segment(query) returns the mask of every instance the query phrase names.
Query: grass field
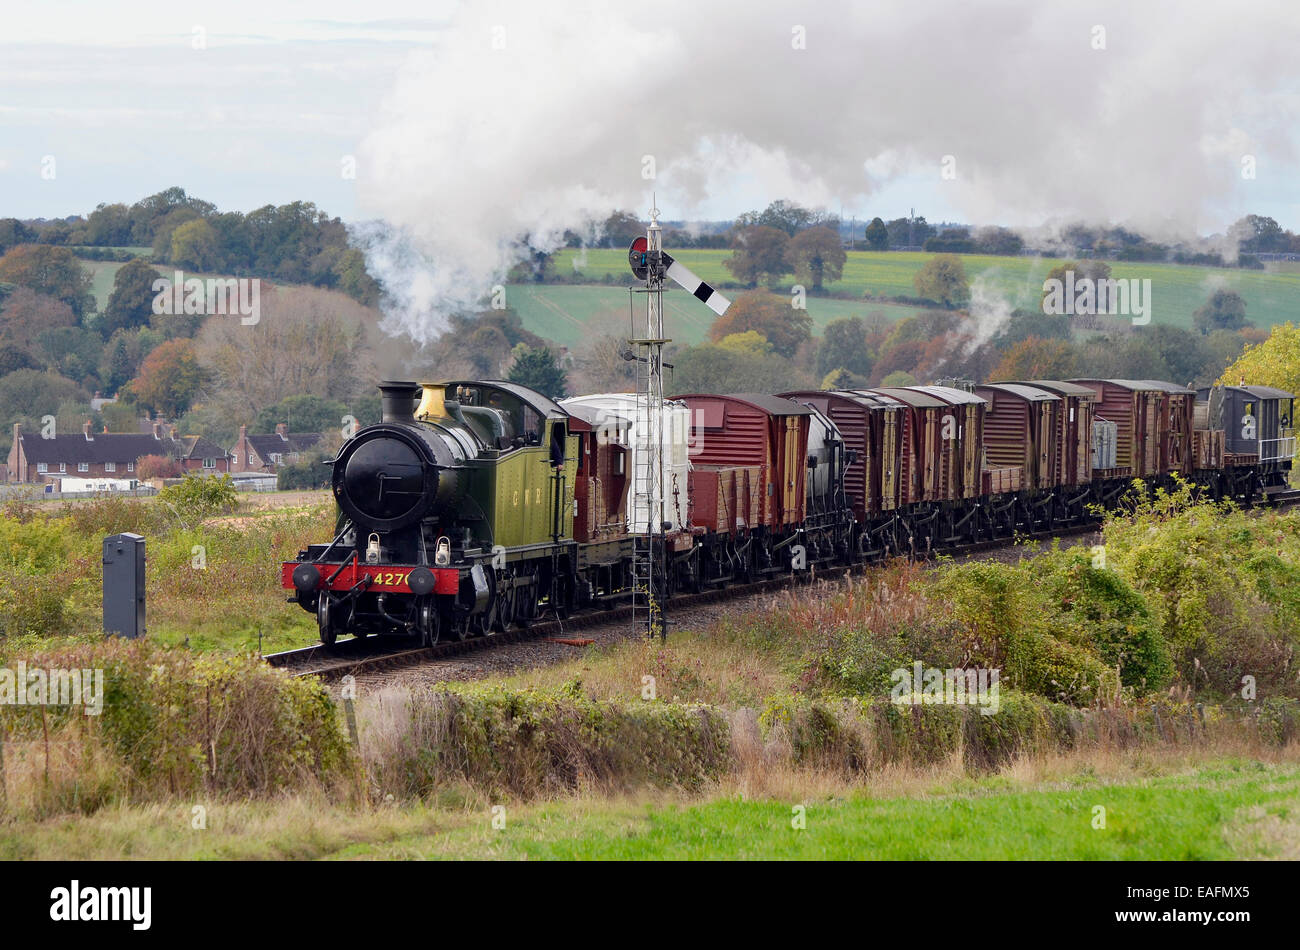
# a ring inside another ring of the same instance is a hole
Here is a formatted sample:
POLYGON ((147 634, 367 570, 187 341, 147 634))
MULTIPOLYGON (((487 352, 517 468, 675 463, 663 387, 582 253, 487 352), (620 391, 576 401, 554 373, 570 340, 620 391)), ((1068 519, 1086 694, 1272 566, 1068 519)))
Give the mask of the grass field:
POLYGON ((355 810, 300 796, 267 802, 236 801, 207 804, 208 828, 197 832, 190 827, 192 802, 107 809, 87 817, 7 822, 0 831, 0 859, 210 858, 379 859, 954 859, 1189 860, 1300 857, 1300 767, 1292 759, 1269 763, 1230 758, 1192 762, 1137 758, 1103 765, 1085 762, 974 779, 895 775, 892 787, 852 788, 808 777, 808 795, 750 797, 737 788, 718 789, 700 798, 665 796, 649 799, 572 798, 536 804, 506 804, 504 828, 492 828, 492 802, 446 790, 437 802, 355 810), (792 826, 795 805, 803 805, 805 828, 792 826), (1094 828, 1097 805, 1105 809, 1105 828, 1094 828))
POLYGON ((91 285, 90 290, 95 299, 96 310, 102 313, 107 304, 108 299, 112 291, 117 272, 123 267, 125 263, 105 261, 94 261, 81 259, 80 263, 82 268, 91 276, 91 285))
MULTIPOLYGON (((597 285, 524 284, 508 286, 506 299, 530 331, 571 348, 579 348, 596 336, 608 334, 624 337, 629 335, 629 294, 625 287, 597 285)), ((671 339, 692 345, 703 342, 715 314, 682 291, 665 296, 665 317, 671 339)), ((818 332, 828 322, 842 317, 881 312, 891 321, 907 317, 925 308, 872 301, 808 297, 807 309, 818 332)), ((635 304, 643 322, 645 304, 638 294, 635 304)))
MULTIPOLYGON (((1113 278, 1152 279, 1153 321, 1191 328, 1193 313, 1219 285, 1238 291, 1247 302, 1247 317, 1258 326, 1266 327, 1300 317, 1300 275, 1294 267, 1279 264, 1275 270, 1253 271, 1168 264, 1111 262, 1113 278)), ((827 291, 860 297, 867 292, 880 296, 914 296, 913 277, 933 254, 918 252, 874 252, 850 251, 842 279, 827 286, 827 291)), ((983 255, 960 255, 968 276, 973 282, 983 275, 989 287, 1007 297, 1016 307, 1037 307, 1045 274, 1061 260, 983 255)), ((623 275, 627 269, 625 252, 611 249, 579 251, 566 250, 556 254, 556 268, 559 273, 577 272, 598 279, 609 273, 623 275)), ((719 283, 733 279, 721 264, 732 253, 727 249, 682 250, 676 256, 706 281, 719 283)), ((873 303, 863 302, 856 307, 875 307, 873 303)), ((808 301, 811 313, 815 302, 808 301)))

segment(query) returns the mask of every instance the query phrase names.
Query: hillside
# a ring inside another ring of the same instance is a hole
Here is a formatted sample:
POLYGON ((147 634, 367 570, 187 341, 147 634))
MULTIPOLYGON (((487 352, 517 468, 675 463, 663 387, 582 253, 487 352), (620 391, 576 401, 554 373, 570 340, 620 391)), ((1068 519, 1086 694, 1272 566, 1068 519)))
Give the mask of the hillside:
MULTIPOLYGON (((1152 279, 1153 321, 1191 329, 1193 313, 1220 286, 1237 291, 1247 302, 1247 318, 1260 329, 1295 319, 1300 309, 1300 275, 1293 266, 1276 265, 1262 271, 1139 262, 1109 262, 1115 279, 1152 279)), ((860 298, 865 293, 888 297, 916 295, 913 279, 932 253, 850 251, 842 279, 827 285, 828 292, 860 298)), ((1062 260, 1058 259, 980 255, 960 255, 972 284, 983 278, 989 289, 1006 298, 1015 308, 1037 307, 1045 274, 1062 260)), ((626 253, 615 248, 583 251, 564 250, 556 254, 556 273, 564 274, 575 272, 599 281, 608 275, 627 276, 626 253)), ((733 279, 722 263, 732 254, 728 249, 681 250, 676 256, 706 281, 721 285, 733 279)), ((809 299, 808 308, 818 325, 840 316, 883 308, 875 301, 809 299), (843 308, 826 317, 835 307, 843 308)), ((885 309, 891 317, 913 312, 915 307, 885 309)), ((608 288, 581 288, 584 293, 609 292, 608 288)), ((626 292, 619 290, 626 313, 626 292)))

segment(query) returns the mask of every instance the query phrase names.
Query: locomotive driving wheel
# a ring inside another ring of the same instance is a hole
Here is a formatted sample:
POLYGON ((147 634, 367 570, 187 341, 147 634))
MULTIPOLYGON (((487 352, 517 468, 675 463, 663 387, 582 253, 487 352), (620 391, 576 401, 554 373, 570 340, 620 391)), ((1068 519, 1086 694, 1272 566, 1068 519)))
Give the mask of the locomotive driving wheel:
POLYGON ((336 642, 338 630, 332 615, 332 604, 329 595, 324 593, 319 596, 317 605, 318 625, 321 640, 324 645, 331 646, 336 642))
POLYGON ((436 606, 430 598, 418 608, 418 626, 422 645, 431 647, 438 642, 440 634, 439 617, 436 606))
POLYGON ((496 606, 494 612, 492 628, 498 632, 506 632, 514 621, 514 590, 509 587, 499 588, 496 600, 496 606))

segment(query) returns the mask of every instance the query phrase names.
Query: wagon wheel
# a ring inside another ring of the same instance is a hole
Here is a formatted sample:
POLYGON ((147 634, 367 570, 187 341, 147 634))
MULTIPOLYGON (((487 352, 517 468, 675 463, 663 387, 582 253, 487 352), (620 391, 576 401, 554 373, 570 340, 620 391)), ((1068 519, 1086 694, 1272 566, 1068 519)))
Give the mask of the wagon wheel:
POLYGON ((686 565, 687 571, 686 589, 693 594, 699 594, 702 589, 702 561, 698 546, 693 552, 686 565))
POLYGON ((332 618, 331 601, 328 594, 321 594, 318 599, 317 611, 319 632, 322 643, 331 647, 336 642, 338 630, 332 618))

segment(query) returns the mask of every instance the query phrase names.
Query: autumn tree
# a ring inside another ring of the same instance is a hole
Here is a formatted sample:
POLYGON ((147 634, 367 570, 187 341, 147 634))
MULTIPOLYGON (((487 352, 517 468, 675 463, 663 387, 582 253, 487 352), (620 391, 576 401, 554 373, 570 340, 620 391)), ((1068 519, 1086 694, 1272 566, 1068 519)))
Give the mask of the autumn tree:
POLYGON ((170 261, 178 266, 200 271, 213 270, 219 263, 219 249, 213 227, 203 218, 196 218, 180 225, 171 233, 170 244, 170 261))
POLYGON ((762 334, 754 330, 729 334, 718 341, 717 345, 724 349, 743 354, 758 356, 767 356, 773 352, 773 346, 762 334))
POLYGON ((1002 361, 990 372, 990 380, 1067 379, 1075 374, 1075 354, 1070 344, 1062 340, 1046 340, 1035 337, 1030 337, 1016 344, 1004 354, 1002 361))
POLYGON ((1218 383, 1228 385, 1267 385, 1300 395, 1300 327, 1289 321, 1273 327, 1267 339, 1257 345, 1247 346, 1245 350, 1219 377, 1218 383))
POLYGON ((69 305, 63 301, 35 291, 28 287, 18 287, 5 298, 3 306, 0 310, 0 345, 10 345, 31 353, 34 349, 33 345, 38 334, 49 329, 74 326, 77 321, 69 305))
POLYGON ((166 455, 157 454, 140 457, 136 466, 136 474, 140 480, 146 481, 177 477, 181 474, 181 468, 179 463, 176 459, 166 455))
POLYGON ((918 340, 899 344, 882 351, 872 373, 878 378, 883 378, 896 371, 904 371, 915 375, 921 362, 926 354, 927 342, 918 340))
POLYGON ((625 359, 625 355, 630 353, 630 347, 624 339, 610 334, 604 334, 594 338, 584 347, 578 360, 583 382, 582 392, 609 392, 632 391, 636 382, 635 368, 638 364, 632 360, 625 359))
POLYGON ((732 334, 753 330, 761 334, 771 343, 776 353, 786 357, 793 357, 800 345, 811 338, 812 321, 807 311, 793 307, 790 298, 764 291, 754 291, 739 295, 724 314, 715 319, 709 330, 709 339, 715 343, 732 334))
POLYGON ((785 255, 789 237, 784 231, 771 227, 757 225, 738 230, 732 242, 733 256, 723 261, 723 265, 740 281, 752 287, 757 285, 761 279, 776 279, 790 271, 785 255))
POLYGON ((940 254, 930 259, 914 277, 914 285, 919 295, 923 298, 936 301, 950 308, 958 307, 966 303, 970 297, 969 282, 960 257, 952 254, 940 254))
POLYGON ((829 227, 820 226, 800 231, 786 245, 785 258, 788 265, 794 272, 798 280, 811 286, 814 291, 821 291, 825 282, 833 282, 841 278, 847 257, 838 234, 829 227))
POLYGON ((19 245, 8 250, 0 260, 0 282, 12 283, 65 302, 79 320, 93 309, 94 302, 89 290, 92 279, 82 269, 72 251, 68 248, 45 245, 19 245))
POLYGON ((204 380, 204 374, 192 342, 182 338, 159 344, 141 364, 139 375, 126 386, 126 394, 140 406, 174 417, 185 411, 196 396, 204 380))
POLYGON ((245 417, 292 394, 307 394, 343 400, 364 389, 368 391, 377 375, 363 325, 372 313, 342 295, 310 288, 275 288, 262 284, 259 322, 246 326, 239 317, 214 316, 206 322, 197 342, 202 363, 214 374, 213 392, 219 393, 232 412, 245 417))

